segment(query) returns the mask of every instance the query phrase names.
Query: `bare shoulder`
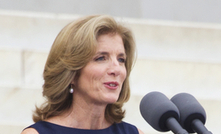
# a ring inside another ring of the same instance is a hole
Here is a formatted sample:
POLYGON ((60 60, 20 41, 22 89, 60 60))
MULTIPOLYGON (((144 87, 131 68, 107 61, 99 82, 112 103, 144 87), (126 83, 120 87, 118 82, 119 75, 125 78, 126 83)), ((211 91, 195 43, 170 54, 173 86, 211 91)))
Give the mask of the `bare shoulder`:
POLYGON ((138 130, 139 134, 144 134, 139 128, 138 130))
POLYGON ((22 132, 21 134, 40 134, 33 128, 28 128, 23 131, 22 132))

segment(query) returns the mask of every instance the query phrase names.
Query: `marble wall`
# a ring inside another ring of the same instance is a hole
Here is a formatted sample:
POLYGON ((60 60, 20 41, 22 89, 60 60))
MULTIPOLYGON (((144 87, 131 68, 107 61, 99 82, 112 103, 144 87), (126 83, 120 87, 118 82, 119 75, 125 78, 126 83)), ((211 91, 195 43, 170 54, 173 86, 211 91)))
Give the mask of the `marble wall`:
MULTIPOLYGON (((206 125, 208 129, 214 133, 218 133, 220 130, 219 124, 221 119, 220 115, 221 111, 221 44, 221 25, 216 24, 192 23, 161 21, 154 21, 137 19, 123 18, 115 18, 118 20, 124 22, 127 26, 131 28, 134 33, 137 45, 137 61, 131 75, 131 87, 132 93, 130 101, 125 105, 126 113, 125 121, 134 124, 146 133, 151 133, 155 134, 160 133, 151 128, 142 118, 139 111, 139 105, 140 101, 145 94, 152 91, 160 91, 170 98, 174 95, 181 92, 187 92, 192 94, 198 99, 205 109, 207 113, 207 121, 206 125)), ((69 15, 16 12, 0 12, 0 65, 0 133, 12 133, 10 134, 20 133, 24 127, 32 123, 31 115, 35 105, 39 105, 43 102, 41 85, 43 84, 42 74, 44 66, 49 50, 54 39, 63 26, 80 16, 69 15)))

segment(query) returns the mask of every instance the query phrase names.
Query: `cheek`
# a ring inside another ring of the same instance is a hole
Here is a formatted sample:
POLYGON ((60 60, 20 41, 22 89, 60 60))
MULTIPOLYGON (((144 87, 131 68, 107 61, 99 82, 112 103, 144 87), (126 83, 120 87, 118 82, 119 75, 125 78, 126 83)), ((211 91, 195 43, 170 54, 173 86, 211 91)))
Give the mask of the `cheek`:
POLYGON ((96 81, 101 79, 104 74, 104 70, 102 68, 96 67, 92 67, 88 69, 86 74, 88 74, 84 76, 85 80, 86 78, 88 82, 92 83, 96 82, 96 81))
POLYGON ((124 68, 122 72, 122 80, 123 82, 126 78, 127 74, 126 68, 124 68))
POLYGON ((91 80, 92 76, 91 71, 87 68, 85 68, 81 70, 80 75, 78 79, 78 83, 77 81, 79 89, 80 88, 84 88, 82 89, 87 88, 91 85, 90 84, 92 79, 91 80), (86 83, 88 84, 85 84, 86 83))

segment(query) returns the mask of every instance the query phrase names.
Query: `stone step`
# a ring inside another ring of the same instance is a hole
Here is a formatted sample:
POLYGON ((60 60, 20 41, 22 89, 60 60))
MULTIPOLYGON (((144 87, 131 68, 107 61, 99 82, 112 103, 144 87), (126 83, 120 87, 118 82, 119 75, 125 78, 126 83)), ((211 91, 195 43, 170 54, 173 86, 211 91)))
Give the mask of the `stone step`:
POLYGON ((153 91, 159 91, 169 95, 173 95, 182 92, 186 92, 202 98, 221 99, 221 82, 220 84, 221 78, 221 64, 210 63, 192 62, 176 61, 160 60, 138 59, 132 71, 131 76, 131 89, 133 93, 142 95, 148 92, 153 91))
POLYGON ((26 126, 18 125, 14 125, 10 124, 8 125, 4 123, 5 124, 0 124, 0 133, 5 134, 20 134, 25 127, 28 127, 26 126))
MULTIPOLYGON (((206 111, 208 116, 206 125, 211 132, 218 133, 219 131, 221 107, 221 52, 221 24, 212 24, 181 22, 161 21, 155 21, 126 18, 116 18, 117 20, 125 22, 127 26, 131 28, 134 33, 136 41, 138 54, 136 63, 131 74, 131 91, 132 93, 130 101, 125 106, 127 113, 125 120, 134 124, 146 133, 160 133, 152 129, 142 118, 139 111, 139 103, 142 97, 147 93, 153 91, 159 91, 170 97, 181 92, 186 92, 195 96, 202 104, 206 111)), ((21 130, 32 123, 31 115, 35 104, 39 104, 44 101, 41 95, 43 81, 42 74, 49 50, 57 34, 65 25, 79 17, 78 15, 56 14, 25 12, 18 12, 4 11, 0 10, 0 42, 0 100, 0 133, 20 133, 21 130)))
MULTIPOLYGON (((221 63, 221 45, 221 24, 198 23, 184 22, 162 21, 147 20, 127 18, 116 18, 116 19, 122 22, 126 25, 131 28, 135 36, 139 58, 164 59, 168 60, 185 61, 204 62, 221 63)), ((24 49, 32 49, 49 50, 56 36, 61 29, 67 24, 81 16, 76 15, 41 13, 27 12, 0 11, 0 19, 4 21, 0 21, 0 34, 1 34, 0 38, 1 42, 0 47, 12 47, 24 49)))
MULTIPOLYGON (((180 61, 164 60, 160 60, 146 59, 138 58, 134 67, 131 74, 131 87, 132 93, 139 94, 144 94, 151 91, 158 91, 163 92, 169 94, 175 94, 179 92, 187 92, 191 93, 200 97, 221 99, 220 97, 221 95, 221 64, 217 63, 192 62, 180 61)), ((48 52, 41 51, 21 50, 0 49, 0 63, 5 66, 1 66, 0 74, 0 86, 5 87, 15 87, 40 88, 43 84, 43 71, 45 63, 47 58, 48 52)))
MULTIPOLYGON (((29 89, 21 88, 23 89, 17 88, 12 89, 6 88, 0 88, 0 129, 0 133, 5 133, 7 132, 11 134, 20 133, 24 128, 33 123, 32 120, 32 112, 35 108, 35 105, 40 105, 44 100, 41 94, 43 90, 39 89, 29 89)), ((155 130, 149 126, 149 124, 145 122, 140 113, 139 109, 139 105, 141 100, 144 95, 138 95, 132 94, 130 100, 125 104, 124 108, 126 111, 126 116, 124 120, 131 123, 135 125, 146 133, 160 133, 155 130)), ((221 100, 213 99, 206 99, 197 97, 198 100, 204 108, 207 114, 207 118, 206 127, 211 131, 214 133, 218 133, 220 124, 221 117, 219 116, 221 112, 221 100)), ((166 94, 164 95, 167 95, 169 99, 170 98, 172 97, 166 94)), ((167 132, 170 133, 172 132, 167 132)))

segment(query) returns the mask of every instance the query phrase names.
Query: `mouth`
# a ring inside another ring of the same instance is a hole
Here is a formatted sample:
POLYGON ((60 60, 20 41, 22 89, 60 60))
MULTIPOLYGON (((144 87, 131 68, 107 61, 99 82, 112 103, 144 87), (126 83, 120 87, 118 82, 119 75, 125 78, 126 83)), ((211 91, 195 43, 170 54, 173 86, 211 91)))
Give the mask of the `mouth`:
POLYGON ((104 85, 105 83, 105 87, 107 87, 109 89, 116 90, 118 88, 119 84, 118 82, 105 82, 104 85))

